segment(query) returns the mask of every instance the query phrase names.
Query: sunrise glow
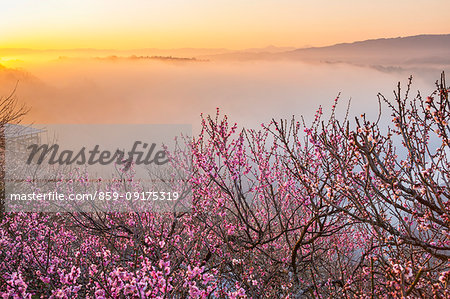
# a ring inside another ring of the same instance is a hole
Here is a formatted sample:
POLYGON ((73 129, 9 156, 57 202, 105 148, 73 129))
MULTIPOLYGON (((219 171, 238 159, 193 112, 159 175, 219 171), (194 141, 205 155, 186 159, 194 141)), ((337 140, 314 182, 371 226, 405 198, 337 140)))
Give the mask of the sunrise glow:
POLYGON ((241 1, 207 0, 183 1, 144 1, 136 0, 123 2, 98 0, 92 1, 63 1, 51 0, 41 2, 37 5, 30 5, 29 1, 20 0, 12 2, 2 3, 0 15, 0 47, 5 48, 63 49, 72 48, 130 49, 139 48, 181 48, 185 47, 206 48, 222 48, 239 49, 271 45, 300 47, 329 45, 340 42, 348 42, 373 38, 402 36, 426 33, 433 34, 446 33, 450 31, 450 23, 448 17, 450 2, 443 0, 419 1, 355 1, 351 0, 337 1, 299 1, 285 0, 241 1))

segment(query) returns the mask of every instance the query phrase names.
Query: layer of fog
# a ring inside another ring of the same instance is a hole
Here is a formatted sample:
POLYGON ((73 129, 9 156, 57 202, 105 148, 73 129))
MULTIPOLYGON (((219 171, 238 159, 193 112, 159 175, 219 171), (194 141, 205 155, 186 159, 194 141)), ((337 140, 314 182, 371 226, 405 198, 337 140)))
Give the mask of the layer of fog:
POLYGON ((272 118, 289 118, 293 115, 304 116, 309 121, 320 104, 328 109, 339 92, 341 97, 340 113, 344 113, 347 100, 352 99, 351 114, 358 115, 364 112, 374 118, 378 112, 377 94, 381 92, 389 99, 393 98, 392 92, 400 80, 405 87, 410 74, 414 77, 412 91, 420 90, 425 96, 432 91, 442 69, 431 67, 425 67, 414 69, 357 67, 345 64, 308 64, 300 62, 261 61, 245 62, 191 62, 123 61, 114 62, 85 60, 60 60, 45 64, 33 65, 23 69, 0 69, 0 95, 4 96, 11 92, 18 81, 16 97, 32 109, 23 122, 49 123, 187 123, 198 129, 200 122, 200 114, 215 114, 217 108, 221 108, 221 114, 229 114, 230 121, 249 127, 256 127, 272 118))

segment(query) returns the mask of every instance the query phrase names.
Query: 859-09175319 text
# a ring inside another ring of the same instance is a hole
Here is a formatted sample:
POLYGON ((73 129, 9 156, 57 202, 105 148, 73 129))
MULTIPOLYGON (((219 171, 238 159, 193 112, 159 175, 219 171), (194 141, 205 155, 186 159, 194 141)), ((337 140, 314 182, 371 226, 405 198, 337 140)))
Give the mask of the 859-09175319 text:
POLYGON ((72 201, 74 200, 79 201, 93 201, 97 200, 104 201, 116 201, 120 200, 133 201, 177 201, 180 197, 179 192, 161 191, 126 192, 123 193, 119 192, 110 192, 96 191, 92 193, 76 193, 66 194, 57 192, 39 193, 34 192, 32 193, 16 193, 10 194, 9 200, 14 201, 63 201, 67 200, 72 201))

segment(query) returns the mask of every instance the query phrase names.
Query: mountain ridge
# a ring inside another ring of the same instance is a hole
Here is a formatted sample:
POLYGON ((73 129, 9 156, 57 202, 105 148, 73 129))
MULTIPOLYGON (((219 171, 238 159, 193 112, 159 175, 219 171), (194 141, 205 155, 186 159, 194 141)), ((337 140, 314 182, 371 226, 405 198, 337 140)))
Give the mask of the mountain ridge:
POLYGON ((319 62, 369 64, 400 64, 423 63, 432 61, 435 63, 448 62, 450 55, 450 34, 423 34, 419 35, 402 37, 372 39, 352 42, 350 43, 340 43, 328 46, 300 48, 288 51, 273 53, 265 52, 251 53, 240 51, 215 55, 202 56, 198 58, 206 58, 212 60, 298 60, 319 62))

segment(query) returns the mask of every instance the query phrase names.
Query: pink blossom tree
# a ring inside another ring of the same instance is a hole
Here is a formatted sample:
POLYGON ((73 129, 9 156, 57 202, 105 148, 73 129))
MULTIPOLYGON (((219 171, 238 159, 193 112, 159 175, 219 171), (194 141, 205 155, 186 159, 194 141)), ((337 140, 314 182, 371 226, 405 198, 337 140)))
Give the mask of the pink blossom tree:
MULTIPOLYGON (((450 110, 448 91, 443 76, 435 92, 425 99, 419 94, 410 100, 410 83, 404 96, 399 87, 392 103, 379 94, 379 99, 393 112, 392 128, 377 121, 369 121, 364 114, 353 122, 346 117, 340 121, 335 114, 337 99, 330 118, 324 121, 321 108, 310 126, 295 120, 272 121, 258 130, 238 129, 237 125, 229 123, 226 116, 203 117, 200 135, 186 141, 191 152, 176 151, 170 154, 173 161, 190 172, 189 183, 192 187, 192 210, 164 212, 7 213, 0 221, 0 290, 4 298, 50 297, 55 298, 231 298, 445 298, 449 296, 449 179, 448 142, 450 110)), ((124 192, 123 179, 108 187, 113 191, 124 192)), ((142 187, 130 177, 126 179, 129 188, 138 189, 142 187)), ((83 173, 77 179, 89 188, 92 183, 83 173)))

